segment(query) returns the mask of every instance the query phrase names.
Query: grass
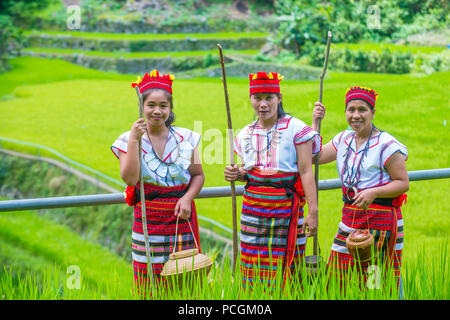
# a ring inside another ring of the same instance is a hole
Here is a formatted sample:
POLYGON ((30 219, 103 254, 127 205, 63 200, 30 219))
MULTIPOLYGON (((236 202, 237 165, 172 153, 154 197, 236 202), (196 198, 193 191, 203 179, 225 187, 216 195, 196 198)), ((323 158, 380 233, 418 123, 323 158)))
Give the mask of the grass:
POLYGON ((267 37, 268 34, 259 32, 241 33, 233 32, 211 33, 192 33, 186 34, 182 33, 160 34, 131 34, 109 33, 99 33, 89 32, 69 31, 65 32, 45 30, 46 31, 28 30, 23 32, 25 36, 30 35, 44 35, 42 34, 53 36, 68 36, 87 39, 92 39, 127 40, 163 40, 190 39, 228 39, 251 38, 262 38, 267 37))
MULTIPOLYGON (((106 76, 110 79, 126 81, 128 77, 123 75, 112 73, 107 73, 74 65, 68 65, 66 61, 58 60, 37 59, 30 57, 22 57, 18 59, 12 59, 9 61, 12 67, 12 71, 0 75, 0 101, 11 99, 18 96, 13 95, 13 91, 17 87, 25 85, 29 86, 38 84, 53 83, 70 80, 78 79, 93 80, 102 79, 106 76)), ((2 115, 5 110, 2 110, 2 115)))
POLYGON ((0 291, 6 299, 25 298, 33 299, 36 295, 40 295, 39 290, 43 290, 48 293, 49 288, 57 288, 49 292, 57 295, 52 298, 58 298, 63 289, 71 280, 70 276, 75 274, 69 269, 72 265, 78 267, 84 284, 84 289, 91 294, 98 294, 98 297, 104 296, 107 288, 111 285, 111 275, 119 273, 123 276, 114 280, 116 286, 121 287, 125 292, 132 284, 132 270, 129 264, 113 253, 106 250, 102 247, 82 238, 67 227, 48 220, 39 216, 32 212, 23 212, 1 213, 0 218, 0 248, 2 248, 0 278, 0 291), (8 293, 4 290, 5 280, 12 288, 8 293), (21 292, 17 297, 15 290, 38 290, 34 292, 21 292), (29 287, 30 281, 36 281, 39 285, 29 287), (57 281, 57 279, 65 279, 66 281, 57 281), (25 279, 26 284, 21 282, 25 279))
MULTIPOLYGON (((82 54, 88 56, 102 57, 115 58, 132 58, 136 59, 143 58, 155 58, 178 57, 203 56, 208 54, 215 55, 217 54, 217 50, 193 51, 182 51, 160 52, 121 52, 115 51, 111 52, 97 51, 90 51, 70 49, 48 48, 44 48, 33 47, 29 48, 26 48, 21 51, 26 52, 32 52, 41 53, 58 54, 65 55, 78 54, 82 54)), ((237 54, 254 55, 258 53, 258 50, 229 50, 227 54, 237 54)))
MULTIPOLYGON (((108 148, 119 134, 128 130, 138 116, 135 94, 129 84, 136 79, 136 75, 121 75, 86 69, 63 61, 26 57, 11 60, 14 70, 0 75, 0 136, 37 143, 50 147, 83 164, 94 168, 119 180, 118 163, 108 148)), ((343 112, 343 100, 345 89, 351 85, 358 84, 375 88, 379 94, 375 119, 375 126, 387 131, 408 146, 409 156, 407 163, 408 170, 417 170, 450 167, 447 122, 450 117, 448 72, 425 76, 330 72, 324 84, 324 103, 327 107, 327 115, 322 125, 322 135, 325 143, 336 134, 347 127, 343 112)), ((203 134, 202 144, 204 169, 206 177, 205 187, 227 185, 223 178, 223 168, 227 162, 225 133, 226 123, 223 89, 220 79, 202 78, 176 79, 174 83, 174 94, 176 125, 193 129, 203 134), (218 155, 218 162, 211 161, 214 155, 218 155), (214 149, 214 142, 218 143, 218 147, 214 149)), ((450 224, 447 205, 442 199, 450 191, 448 180, 411 182, 407 205, 403 209, 405 225, 405 244, 404 251, 405 263, 418 272, 419 255, 417 249, 423 247, 425 257, 432 261, 440 258, 442 251, 437 244, 449 237, 450 224)), ((318 81, 290 81, 286 79, 282 84, 285 110, 310 124, 312 107, 318 96, 318 81)), ((339 189, 319 192, 319 244, 326 259, 340 218, 341 197, 339 189)), ((248 80, 229 78, 228 83, 233 127, 239 129, 254 119, 248 99, 248 80)), ((228 198, 196 200, 198 213, 231 227, 231 204, 228 198)), ((337 178, 335 163, 320 167, 320 179, 337 178)), ((1 144, 6 148, 35 152, 12 144, 1 144)), ((425 277, 439 273, 437 269, 428 273, 425 277)), ((241 206, 242 198, 238 196, 237 207, 241 206)), ((431 294, 424 291, 420 298, 431 294)), ((311 245, 307 245, 307 255, 311 250, 311 245)), ((9 242, 9 238, 3 238, 3 243, 9 242)), ((448 258, 448 247, 444 254, 448 258)), ((429 263, 424 261, 423 268, 429 263)), ((10 246, 9 252, 15 251, 10 246)), ((415 279, 412 283, 423 280, 415 279)))
MULTIPOLYGON (((58 224, 51 222, 30 212, 18 212, 14 213, 1 213, 0 218, 0 246, 3 250, 0 277, 0 300, 54 300, 58 299, 71 300, 129 300, 142 298, 133 287, 133 278, 131 265, 122 261, 112 254, 82 238, 77 234, 58 224), (77 266, 77 270, 71 271, 69 266, 77 266)), ((382 267, 378 270, 381 279, 392 279, 376 282, 377 274, 370 272, 367 286, 359 287, 357 270, 353 270, 349 275, 347 291, 340 291, 338 281, 328 273, 324 265, 320 268, 316 277, 309 278, 304 265, 299 272, 304 280, 302 284, 296 276, 283 288, 281 274, 277 274, 276 283, 269 291, 259 278, 255 280, 251 290, 244 290, 241 285, 240 265, 233 271, 227 256, 221 261, 215 261, 210 274, 193 279, 184 274, 181 280, 183 284, 182 289, 162 290, 155 288, 151 299, 162 300, 184 300, 188 299, 211 300, 322 300, 326 299, 339 300, 348 299, 397 300, 399 296, 395 282, 389 272, 382 267)), ((440 242, 438 249, 439 255, 431 257, 426 254, 425 245, 418 249, 418 255, 404 261, 403 286, 405 299, 423 299, 444 300, 449 298, 450 278, 447 253, 447 242, 440 242)), ((214 259, 215 253, 208 252, 208 256, 214 259)))
POLYGON ((423 46, 405 45, 400 45, 389 43, 379 43, 361 42, 356 44, 348 43, 340 43, 334 44, 335 47, 341 49, 345 49, 347 48, 351 50, 370 51, 382 52, 383 49, 388 49, 393 52, 398 51, 406 53, 407 52, 411 52, 412 54, 423 53, 427 54, 434 53, 439 53, 444 51, 448 48, 442 47, 423 46))

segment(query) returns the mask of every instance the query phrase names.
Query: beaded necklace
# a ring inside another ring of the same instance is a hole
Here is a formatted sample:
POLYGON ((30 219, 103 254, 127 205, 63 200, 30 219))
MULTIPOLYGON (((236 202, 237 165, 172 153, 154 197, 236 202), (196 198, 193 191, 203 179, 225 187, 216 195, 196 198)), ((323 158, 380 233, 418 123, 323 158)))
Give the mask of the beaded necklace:
MULTIPOLYGON (((154 169, 155 173, 161 178, 165 178, 167 183, 167 171, 171 177, 174 177, 178 171, 175 168, 181 155, 180 148, 180 143, 176 138, 174 133, 174 129, 169 125, 169 134, 173 134, 172 135, 176 142, 177 151, 176 158, 171 161, 173 162, 168 163, 161 159, 160 158, 155 151, 151 141, 149 133, 146 128, 147 134, 151 148, 151 155, 149 156, 150 160, 147 163, 150 168, 154 169)), ((167 145, 167 142, 164 148, 164 152, 167 145)))
MULTIPOLYGON (((349 192, 352 191, 356 194, 358 189, 356 187, 359 181, 361 174, 361 167, 365 157, 367 157, 368 149, 369 151, 370 140, 374 131, 377 128, 372 124, 371 131, 365 146, 360 160, 356 167, 352 166, 350 172, 348 169, 349 158, 350 154, 349 150, 352 143, 355 138, 356 133, 353 134, 349 144, 345 151, 344 155, 345 159, 344 162, 344 166, 342 170, 343 174, 342 180, 343 184, 347 189, 346 194, 347 199, 350 200, 349 192)), ((355 154, 357 153, 355 150, 355 154)))
POLYGON ((271 158, 271 154, 273 147, 274 137, 277 136, 278 138, 278 131, 277 131, 279 119, 278 118, 274 128, 273 127, 267 131, 266 136, 266 146, 261 148, 258 150, 255 148, 253 148, 252 139, 254 132, 256 126, 259 120, 259 117, 252 126, 252 128, 250 136, 250 146, 249 146, 251 151, 255 151, 258 153, 258 157, 259 159, 259 155, 267 150, 267 156, 269 160, 271 158))

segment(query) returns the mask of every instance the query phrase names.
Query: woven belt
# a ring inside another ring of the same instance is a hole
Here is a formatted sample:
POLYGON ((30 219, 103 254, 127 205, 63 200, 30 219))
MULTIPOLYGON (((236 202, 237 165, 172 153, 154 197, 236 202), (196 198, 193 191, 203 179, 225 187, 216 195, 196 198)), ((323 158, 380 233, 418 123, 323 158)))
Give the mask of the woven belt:
MULTIPOLYGON (((155 199, 156 198, 169 198, 173 197, 174 198, 179 198, 183 197, 186 193, 188 189, 188 185, 185 189, 167 192, 153 192, 147 193, 145 194, 145 198, 147 201, 151 201, 155 199)), ((138 199, 137 203, 140 202, 140 190, 137 188, 135 188, 135 195, 136 199, 138 199)))
MULTIPOLYGON (((372 204, 376 204, 378 205, 390 207, 394 207, 393 202, 395 198, 377 198, 373 200, 372 204)), ((343 202, 349 205, 352 205, 354 202, 354 200, 350 200, 344 195, 342 198, 343 202)))
POLYGON ((284 181, 280 183, 265 181, 267 182, 261 182, 250 179, 246 182, 245 189, 248 189, 249 186, 261 187, 262 186, 268 186, 281 189, 285 189, 287 197, 293 197, 297 192, 295 188, 296 179, 295 178, 288 182, 284 181))

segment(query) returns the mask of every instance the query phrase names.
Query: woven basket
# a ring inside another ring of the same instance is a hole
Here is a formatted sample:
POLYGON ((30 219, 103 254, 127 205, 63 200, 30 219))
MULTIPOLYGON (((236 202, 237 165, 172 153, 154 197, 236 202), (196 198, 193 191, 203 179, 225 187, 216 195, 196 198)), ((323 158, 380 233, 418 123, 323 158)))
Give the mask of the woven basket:
POLYGON ((169 259, 164 266, 161 275, 164 276, 170 276, 187 272, 200 271, 204 269, 209 273, 213 263, 207 256, 198 252, 198 249, 188 249, 184 250, 170 254, 169 259))
POLYGON ((351 232, 346 240, 346 245, 350 253, 355 260, 359 260, 361 262, 366 262, 371 260, 372 250, 372 245, 374 241, 373 236, 367 228, 363 230, 359 229, 351 232))
MULTIPOLYGON (((195 249, 189 249, 175 252, 176 246, 176 241, 174 244, 174 252, 169 255, 169 260, 165 264, 161 273, 161 276, 166 278, 170 281, 173 280, 177 281, 180 286, 181 284, 184 273, 189 282, 194 282, 195 278, 200 275, 208 275, 212 267, 213 263, 207 256, 199 252, 197 243, 191 225, 189 223, 196 247, 195 249)), ((177 230, 174 238, 177 239, 177 230)), ((177 220, 177 226, 178 224, 178 218, 177 220)))

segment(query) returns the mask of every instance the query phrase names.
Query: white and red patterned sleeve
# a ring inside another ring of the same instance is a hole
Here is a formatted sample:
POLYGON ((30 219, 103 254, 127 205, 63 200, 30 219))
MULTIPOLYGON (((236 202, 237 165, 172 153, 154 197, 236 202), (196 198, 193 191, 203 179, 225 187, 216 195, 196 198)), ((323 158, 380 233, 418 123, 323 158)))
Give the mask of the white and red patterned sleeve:
POLYGON ((200 142, 201 138, 201 134, 194 131, 191 131, 191 135, 190 139, 192 146, 193 144, 194 149, 197 148, 200 142))
POLYGON ((127 149, 129 137, 129 133, 131 133, 129 131, 120 135, 112 145, 111 148, 111 150, 118 159, 119 157, 119 152, 127 153, 127 149))
POLYGON ((294 144, 297 145, 308 142, 308 141, 312 141, 312 154, 316 154, 320 152, 322 147, 322 137, 315 131, 311 127, 307 126, 304 122, 298 119, 293 118, 291 122, 293 126, 294 134, 294 144))
POLYGON ((399 142, 399 141, 386 132, 381 133, 384 137, 380 153, 381 162, 385 168, 386 163, 396 152, 400 152, 403 156, 405 161, 407 160, 408 156, 407 147, 399 142))

